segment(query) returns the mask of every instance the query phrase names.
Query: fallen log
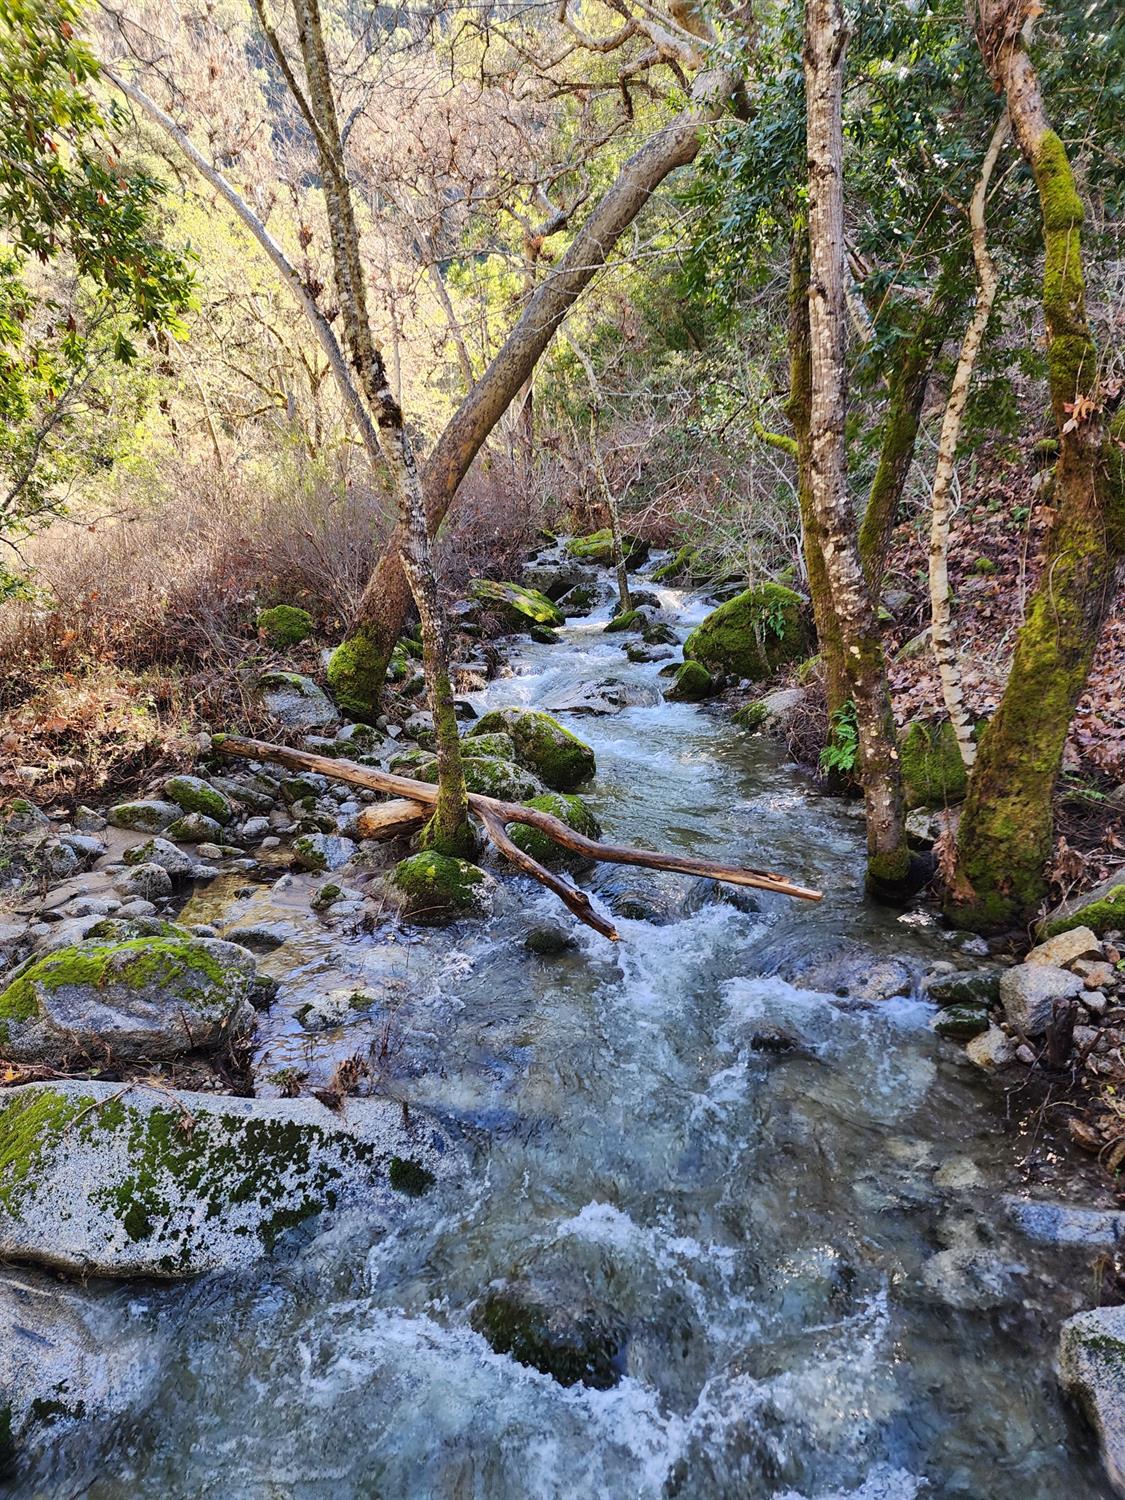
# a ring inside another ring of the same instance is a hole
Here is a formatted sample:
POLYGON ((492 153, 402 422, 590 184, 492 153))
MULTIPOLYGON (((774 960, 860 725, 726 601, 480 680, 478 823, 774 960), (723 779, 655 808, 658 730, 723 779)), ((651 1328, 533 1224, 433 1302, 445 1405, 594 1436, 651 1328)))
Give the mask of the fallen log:
MULTIPOLYGON (((469 810, 479 819, 492 843, 509 861, 554 892, 579 919, 613 941, 619 940, 615 927, 594 909, 586 894, 544 867, 514 844, 505 831, 511 822, 535 827, 563 847, 595 861, 629 865, 706 877, 725 883, 763 889, 810 901, 822 900, 822 892, 802 886, 775 872, 721 865, 706 859, 606 844, 578 833, 558 818, 534 808, 471 792, 468 797, 469 810)), ((240 736, 214 736, 213 748, 223 756, 273 761, 298 771, 310 771, 335 780, 383 792, 415 804, 435 805, 438 795, 438 786, 371 767, 240 736)), ((410 815, 409 827, 417 825, 417 815, 410 815)), ((393 818, 406 812, 400 808, 393 818)))
POLYGON ((360 812, 356 821, 360 837, 367 840, 385 841, 415 830, 424 823, 428 815, 428 807, 417 801, 406 798, 395 798, 390 801, 366 807, 360 812))

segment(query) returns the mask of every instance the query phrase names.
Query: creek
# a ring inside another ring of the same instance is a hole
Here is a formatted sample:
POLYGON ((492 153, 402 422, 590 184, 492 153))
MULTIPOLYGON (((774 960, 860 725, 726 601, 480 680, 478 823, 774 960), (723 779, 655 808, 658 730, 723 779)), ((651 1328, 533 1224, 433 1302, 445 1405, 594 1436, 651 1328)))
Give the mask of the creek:
MULTIPOLYGON (((618 914, 619 946, 575 925, 549 893, 505 874, 506 899, 487 922, 410 934, 392 925, 343 941, 308 911, 316 877, 292 876, 278 889, 224 877, 196 895, 185 921, 279 923, 286 940, 261 962, 284 986, 258 1031, 259 1076, 297 1067, 317 1087, 342 1057, 374 1046, 383 1090, 455 1122, 471 1171, 417 1199, 390 1234, 353 1217, 301 1238, 255 1272, 172 1285, 67 1285, 21 1271, 97 1349, 119 1390, 115 1414, 60 1430, 33 1458, 12 1496, 252 1500, 833 1500, 1097 1497, 1106 1494, 1092 1441, 1061 1401, 1051 1367, 1058 1323, 1090 1300, 1089 1256, 1020 1239, 998 1201, 1027 1181, 1057 1198, 1066 1177, 1034 1110, 1006 1111, 997 1090, 933 1033, 917 981, 933 961, 957 955, 932 918, 877 909, 862 896, 863 830, 859 806, 820 796, 771 743, 738 732, 713 709, 658 701, 659 663, 630 663, 604 608, 564 629, 561 645, 520 644, 505 675, 473 698, 476 707, 564 702, 579 684, 615 679, 643 701, 608 716, 559 716, 595 748, 599 771, 588 795, 610 839, 772 867, 826 892, 818 907, 771 897, 729 898, 690 878, 603 867, 583 879, 618 914), (623 1378, 608 1391, 562 1384, 493 1350, 470 1324, 469 1307, 495 1279, 516 1276, 613 1309, 627 1330, 623 1378), (378 1004, 311 1032, 296 1016, 304 1005, 360 986, 377 993, 378 1004), (528 927, 550 920, 574 931, 569 952, 538 958, 523 946, 528 927), (873 965, 906 976, 895 998, 862 998, 873 965)), ((663 590, 681 634, 704 610, 702 600, 663 590)))

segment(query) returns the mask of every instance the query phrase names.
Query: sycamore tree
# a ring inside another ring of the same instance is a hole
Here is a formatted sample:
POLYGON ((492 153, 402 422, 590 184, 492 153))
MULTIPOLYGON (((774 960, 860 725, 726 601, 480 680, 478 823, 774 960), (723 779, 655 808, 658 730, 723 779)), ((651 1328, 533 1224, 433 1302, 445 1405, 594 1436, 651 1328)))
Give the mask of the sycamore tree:
POLYGON ((67 486, 85 466, 112 463, 117 415, 128 415, 121 373, 136 362, 144 342, 177 334, 192 291, 188 253, 164 242, 158 217, 162 186, 153 176, 123 159, 116 140, 120 119, 98 101, 98 63, 77 33, 78 9, 70 0, 3 0, 0 4, 0 536, 10 547, 64 505, 67 486), (101 432, 91 431, 91 417, 101 415, 101 432))

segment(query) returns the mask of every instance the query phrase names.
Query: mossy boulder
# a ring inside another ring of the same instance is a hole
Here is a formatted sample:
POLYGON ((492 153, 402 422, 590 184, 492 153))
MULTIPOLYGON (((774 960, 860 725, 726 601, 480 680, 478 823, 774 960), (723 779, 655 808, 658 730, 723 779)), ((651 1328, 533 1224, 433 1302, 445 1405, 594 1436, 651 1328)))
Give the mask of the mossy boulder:
MULTIPOLYGON (((513 842, 526 853, 548 868, 576 869, 586 862, 583 856, 560 846, 545 833, 530 825, 513 822, 508 830, 513 842)), ((573 830, 589 838, 598 838, 602 830, 589 806, 579 796, 551 792, 529 799, 526 805, 556 817, 573 830)))
POLYGON ((179 775, 169 779, 164 786, 165 795, 187 813, 198 812, 220 824, 227 824, 234 814, 230 802, 224 793, 212 786, 205 779, 188 775, 179 775))
POLYGON ((312 634, 315 627, 313 618, 307 610, 294 606, 281 604, 260 611, 257 617, 257 627, 271 644, 282 647, 298 644, 312 634))
POLYGON ((118 827, 142 832, 160 833, 180 816, 181 810, 177 804, 159 799, 143 799, 119 804, 110 809, 107 814, 108 823, 118 827))
POLYGON ((485 1338, 493 1350, 552 1377, 565 1387, 580 1383, 602 1391, 616 1385, 624 1372, 628 1331, 623 1319, 616 1311, 591 1298, 582 1286, 567 1283, 514 1281, 492 1287, 471 1311, 471 1324, 485 1338))
POLYGON ((670 701, 697 702, 711 696, 717 690, 710 673, 702 664, 696 661, 686 661, 677 669, 671 685, 664 696, 670 701))
POLYGON ((1112 931, 1125 931, 1125 878, 1118 872, 1091 890, 1073 898, 1050 913, 1040 926, 1039 935, 1043 940, 1080 927, 1087 927, 1100 937, 1112 931))
POLYGON ((335 706, 319 686, 309 678, 296 673, 274 671, 263 674, 257 681, 264 707, 283 728, 307 732, 333 728, 339 723, 339 715, 335 706))
POLYGON ((596 763, 593 750, 548 713, 513 707, 493 710, 477 721, 466 737, 466 746, 479 736, 500 732, 510 735, 521 763, 530 768, 550 790, 572 792, 596 773, 596 763))
POLYGON ((651 618, 640 608, 630 608, 619 613, 610 620, 605 627, 605 633, 621 633, 641 631, 652 623, 651 618))
POLYGON ((517 623, 524 624, 528 621, 545 626, 558 626, 564 623, 564 617, 555 603, 537 590, 525 588, 517 583, 477 579, 470 584, 470 592, 473 598, 481 602, 504 606, 510 615, 515 615, 517 623))
POLYGON ((192 812, 174 820, 165 831, 169 839, 182 843, 205 844, 212 843, 219 844, 223 843, 223 828, 216 820, 202 813, 192 812))
POLYGON ((303 869, 314 872, 331 872, 345 865, 356 853, 356 844, 349 838, 323 831, 316 831, 301 835, 293 843, 293 854, 295 862, 303 869))
POLYGON ((486 915, 491 910, 494 883, 485 872, 468 861, 425 850, 401 860, 391 873, 390 884, 397 898, 401 915, 407 920, 428 925, 439 925, 463 916, 486 915))
POLYGON ((558 601, 559 610, 565 618, 587 616, 598 602, 598 590, 594 585, 578 584, 566 591, 558 601))
POLYGON ((0 1254, 88 1275, 169 1277, 240 1268, 274 1251, 286 1230, 351 1207, 381 1219, 401 1208, 389 1171, 393 1160, 412 1162, 434 1177, 449 1174, 454 1158, 447 1138, 422 1110, 375 1099, 349 1099, 341 1112, 331 1111, 314 1099, 258 1100, 134 1087, 124 1092, 120 1084, 73 1081, 26 1085, 0 1094, 0 1254))
POLYGON ((51 1063, 74 1057, 117 1061, 170 1058, 191 1050, 216 1048, 229 1037, 248 1032, 254 1019, 249 999, 256 977, 253 957, 234 943, 177 935, 114 942, 84 941, 23 963, 0 995, 0 1053, 15 1060, 51 1063))
POLYGON ((510 735, 505 732, 491 732, 472 736, 472 743, 463 747, 463 753, 479 756, 486 756, 509 760, 517 760, 515 744, 510 735))
MULTIPOLYGON (((508 801, 524 802, 544 791, 543 783, 533 774, 510 758, 475 753, 475 740, 465 739, 462 753, 462 768, 468 791, 508 801)), ((438 765, 436 756, 428 752, 417 752, 398 757, 391 763, 392 771, 433 785, 438 782, 438 765)), ((489 740, 498 737, 490 735, 480 739, 489 740)))
POLYGON ((762 584, 739 593, 710 613, 688 637, 684 647, 685 660, 698 661, 712 671, 754 681, 766 679, 790 662, 803 659, 809 653, 811 635, 803 600, 794 591, 775 584, 762 584))
POLYGON ((655 583, 671 583, 690 579, 699 557, 698 549, 686 545, 681 547, 673 558, 655 570, 651 575, 651 581, 655 583))
POLYGON ((963 800, 967 786, 967 775, 952 723, 946 719, 935 725, 915 720, 907 728, 900 745, 900 761, 902 769, 905 803, 908 810, 920 807, 944 806, 963 800))
POLYGON ((935 1033, 948 1040, 967 1041, 988 1030, 990 1023, 988 1006, 980 1003, 960 1002, 944 1008, 932 1019, 931 1026, 935 1033))
POLYGON ((1103 1464, 1112 1494, 1125 1495, 1125 1306, 1103 1306, 1078 1313, 1062 1324, 1057 1365, 1061 1387, 1084 1413, 1097 1436, 1103 1464))
POLYGON ((373 724, 379 713, 381 694, 385 680, 398 681, 405 677, 409 669, 409 660, 401 650, 387 651, 374 634, 360 628, 338 645, 330 654, 326 668, 326 679, 329 690, 341 711, 355 721, 373 724))
MULTIPOLYGON (((572 556, 584 561, 606 565, 612 564, 614 560, 614 547, 612 531, 607 527, 585 536, 570 538, 566 543, 566 550, 572 556)), ((649 554, 649 544, 639 537, 627 533, 622 535, 622 549, 627 566, 631 569, 642 564, 649 554)))

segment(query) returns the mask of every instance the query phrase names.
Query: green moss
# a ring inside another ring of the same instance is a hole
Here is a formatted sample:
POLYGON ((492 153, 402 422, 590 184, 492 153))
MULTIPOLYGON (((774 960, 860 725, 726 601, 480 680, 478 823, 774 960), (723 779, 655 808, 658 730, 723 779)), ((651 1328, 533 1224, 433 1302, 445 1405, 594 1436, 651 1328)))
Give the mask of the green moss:
POLYGON ((564 624, 564 617, 557 605, 537 590, 525 588, 515 583, 476 579, 469 585, 472 597, 482 602, 502 605, 517 616, 541 625, 558 626, 564 624))
POLYGON ((605 628, 605 633, 621 633, 641 630, 647 622, 646 617, 641 610, 634 608, 622 612, 609 621, 605 628))
POLYGON ((471 744, 465 745, 465 753, 475 755, 510 760, 516 760, 516 747, 510 735, 505 732, 491 732, 472 736, 471 744))
POLYGON ((655 570, 651 575, 651 582, 656 583, 671 583, 690 576, 698 557, 698 550, 685 544, 671 560, 655 570))
POLYGON ((42 1089, 30 1094, 19 1092, 0 1096, 0 1204, 12 1218, 19 1218, 19 1205, 29 1188, 34 1186, 34 1175, 43 1157, 61 1140, 63 1133, 77 1114, 79 1107, 71 1103, 62 1095, 49 1089, 42 1089))
POLYGON ((520 761, 534 771, 551 790, 572 792, 596 773, 596 762, 592 749, 550 715, 540 711, 507 708, 493 711, 476 722, 465 741, 466 748, 480 736, 499 732, 508 734, 514 743, 520 761))
POLYGON ((1042 936, 1048 938, 1080 926, 1087 926, 1100 937, 1113 930, 1125 930, 1125 881, 1112 889, 1106 897, 1078 909, 1069 915, 1044 924, 1042 936))
POLYGON ((424 850, 401 861, 391 873, 390 883, 403 899, 403 913, 414 921, 441 922, 458 915, 479 912, 483 907, 482 897, 487 884, 484 872, 467 861, 430 850, 424 850))
POLYGON ((967 774, 953 726, 948 719, 935 726, 917 720, 910 724, 900 746, 900 759, 903 780, 906 808, 944 806, 963 800, 967 787, 967 774))
POLYGON ((949 1040, 966 1041, 987 1030, 990 1024, 988 1006, 981 1004, 960 1002, 947 1007, 936 1016, 931 1024, 935 1033, 949 1040))
POLYGON ((178 776, 169 779, 165 784, 165 794, 188 813, 197 812, 220 824, 228 823, 232 816, 232 808, 226 796, 201 779, 193 776, 178 776))
POLYGON ((394 644, 382 642, 374 630, 358 628, 355 633, 340 643, 330 655, 326 671, 328 688, 339 708, 350 718, 362 723, 374 723, 378 715, 382 691, 394 644))
POLYGON ((307 638, 314 631, 313 617, 303 608, 282 604, 260 611, 257 617, 257 626, 272 644, 283 647, 296 644, 307 638))
POLYGON ((769 715, 769 711, 763 700, 756 700, 741 707, 732 715, 733 721, 745 730, 754 731, 760 729, 766 721, 769 715))
POLYGON ((710 670, 756 681, 770 676, 782 666, 807 655, 810 639, 802 601, 796 593, 779 585, 765 584, 747 590, 718 607, 689 636, 684 647, 685 660, 698 661, 710 670))
MULTIPOLYGON (((612 530, 607 527, 588 535, 569 539, 566 544, 566 550, 572 556, 586 561, 608 565, 614 561, 614 544, 612 530)), ((641 562, 648 552, 648 544, 638 537, 625 533, 622 537, 622 550, 626 562, 632 566, 641 562)))
MULTIPOLYGON (((601 829, 591 810, 580 797, 552 792, 530 799, 525 805, 556 817, 574 831, 593 839, 599 837, 601 829)), ((547 867, 572 868, 584 862, 583 856, 564 849, 545 833, 528 824, 512 823, 508 830, 513 842, 526 853, 547 867)))
POLYGON ((707 669, 699 662, 690 660, 685 662, 677 669, 672 683, 665 696, 671 701, 697 702, 711 695, 716 691, 716 687, 707 669))
POLYGON ((867 864, 865 882, 867 891, 878 899, 896 901, 901 895, 910 873, 911 859, 909 848, 904 843, 894 850, 870 855, 867 864))
POLYGON ((391 1159, 388 1170, 388 1178, 392 1188, 410 1196, 421 1196, 433 1185, 437 1178, 416 1160, 397 1157, 391 1159))

